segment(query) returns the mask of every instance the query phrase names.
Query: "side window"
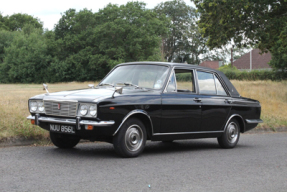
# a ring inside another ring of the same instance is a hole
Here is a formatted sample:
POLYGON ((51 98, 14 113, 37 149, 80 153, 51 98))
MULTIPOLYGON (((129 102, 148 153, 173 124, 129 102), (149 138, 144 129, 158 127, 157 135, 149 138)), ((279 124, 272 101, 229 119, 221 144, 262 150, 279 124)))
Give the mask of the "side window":
POLYGON ((202 94, 211 94, 216 95, 216 89, 215 84, 214 77, 212 73, 203 72, 199 71, 197 71, 198 81, 199 89, 199 93, 202 94))
POLYGON ((177 92, 194 92, 195 94, 195 86, 194 79, 193 70, 179 69, 175 69, 177 88, 177 92))
POLYGON ((176 78, 174 73, 174 71, 172 75, 171 75, 169 83, 167 87, 167 92, 175 92, 176 90, 176 78))
POLYGON ((217 91, 217 95, 227 95, 222 85, 216 76, 214 76, 215 78, 216 85, 217 91))

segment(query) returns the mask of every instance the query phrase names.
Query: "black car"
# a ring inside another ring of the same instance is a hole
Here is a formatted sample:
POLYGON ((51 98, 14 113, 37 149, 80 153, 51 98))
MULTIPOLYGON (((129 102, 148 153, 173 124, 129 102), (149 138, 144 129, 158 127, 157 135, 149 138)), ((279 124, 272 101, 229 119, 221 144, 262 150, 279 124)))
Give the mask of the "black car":
POLYGON ((235 147, 239 139, 240 134, 256 127, 258 123, 263 122, 260 118, 261 108, 259 101, 242 97, 224 74, 219 71, 193 65, 162 62, 134 62, 117 65, 95 88, 92 84, 89 89, 76 90, 53 93, 49 93, 45 84, 47 93, 30 98, 28 104, 31 115, 27 117, 32 123, 50 131, 50 136, 53 144, 60 148, 72 148, 82 139, 93 141, 104 141, 113 143, 116 152, 123 157, 136 157, 144 150, 146 140, 170 142, 174 140, 201 138, 217 138, 219 145, 224 148, 231 148, 235 147))

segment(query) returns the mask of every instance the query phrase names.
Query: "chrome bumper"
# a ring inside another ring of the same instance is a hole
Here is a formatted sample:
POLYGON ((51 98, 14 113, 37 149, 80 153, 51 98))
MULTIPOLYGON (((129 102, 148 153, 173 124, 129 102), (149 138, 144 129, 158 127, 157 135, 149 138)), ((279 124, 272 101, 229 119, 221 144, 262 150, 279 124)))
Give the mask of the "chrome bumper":
MULTIPOLYGON (((26 118, 29 120, 34 120, 40 122, 53 123, 65 124, 72 125, 77 125, 77 119, 73 119, 57 118, 49 117, 37 116, 39 117, 31 116, 31 115, 26 118)), ((114 124, 116 122, 112 121, 99 121, 83 120, 79 120, 79 125, 86 125, 99 126, 103 127, 104 126, 110 126, 114 124)), ((37 122, 36 123, 37 126, 37 122)))
POLYGON ((263 120, 259 119, 246 119, 246 121, 248 124, 255 123, 263 123, 263 120))

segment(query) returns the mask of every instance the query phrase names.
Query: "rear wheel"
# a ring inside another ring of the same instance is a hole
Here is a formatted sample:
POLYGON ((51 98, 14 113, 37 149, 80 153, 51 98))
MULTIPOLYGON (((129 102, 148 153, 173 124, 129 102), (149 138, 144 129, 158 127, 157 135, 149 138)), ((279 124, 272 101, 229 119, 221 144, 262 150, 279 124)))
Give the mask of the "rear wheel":
POLYGON ((80 140, 80 138, 76 136, 72 135, 65 134, 61 134, 52 132, 50 132, 50 136, 52 143, 56 146, 60 148, 72 148, 78 144, 80 140))
POLYGON ((146 130, 144 125, 139 119, 135 118, 129 118, 123 125, 117 134, 114 138, 113 142, 114 148, 117 153, 118 154, 123 157, 136 157, 141 154, 141 153, 144 149, 146 142, 146 136, 147 138, 146 130))
POLYGON ((219 145, 223 148, 234 148, 237 144, 239 140, 240 134, 240 127, 238 122, 234 119, 233 119, 231 120, 230 120, 222 136, 221 136, 217 138, 218 140, 219 145))

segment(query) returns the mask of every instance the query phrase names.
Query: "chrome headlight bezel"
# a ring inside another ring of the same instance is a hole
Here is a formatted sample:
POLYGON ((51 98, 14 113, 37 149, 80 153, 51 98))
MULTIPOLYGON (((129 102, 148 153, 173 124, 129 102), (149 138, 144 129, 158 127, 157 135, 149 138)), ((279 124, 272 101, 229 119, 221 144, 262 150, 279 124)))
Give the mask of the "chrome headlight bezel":
POLYGON ((43 100, 29 100, 29 111, 32 113, 45 113, 45 109, 43 100))
POLYGON ((83 105, 81 105, 80 108, 80 113, 82 116, 86 116, 88 113, 88 109, 89 107, 85 104, 83 105))
POLYGON ((90 105, 89 110, 89 114, 94 117, 97 116, 97 105, 90 105))
POLYGON ((91 103, 80 103, 78 112, 78 116, 83 117, 93 117, 93 118, 97 117, 97 104, 91 103))

